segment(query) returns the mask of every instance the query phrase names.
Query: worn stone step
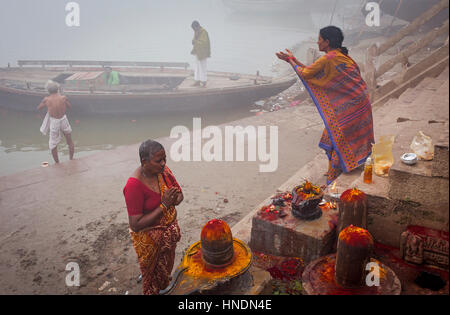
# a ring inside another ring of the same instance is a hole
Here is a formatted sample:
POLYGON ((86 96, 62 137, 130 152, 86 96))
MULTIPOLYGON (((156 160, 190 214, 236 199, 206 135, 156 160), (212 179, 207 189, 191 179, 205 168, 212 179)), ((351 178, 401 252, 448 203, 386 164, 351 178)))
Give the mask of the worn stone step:
POLYGON ((436 91, 430 102, 431 107, 432 106, 439 107, 441 108, 441 115, 442 115, 448 119, 449 115, 449 81, 447 77, 447 80, 443 80, 443 84, 436 91))
POLYGON ((437 177, 443 177, 449 179, 449 123, 447 122, 444 128, 445 129, 439 140, 436 143, 434 147, 435 153, 434 151, 434 156, 432 168, 432 176, 437 177))
POLYGON ((408 199, 421 204, 437 206, 449 203, 448 194, 441 193, 449 189, 448 178, 436 177, 432 175, 433 161, 424 161, 420 160, 414 165, 407 165, 400 161, 400 155, 408 152, 412 152, 410 145, 419 130, 433 139, 434 144, 443 132, 443 124, 430 124, 426 121, 417 122, 414 121, 410 122, 405 122, 401 132, 397 134, 393 148, 394 163, 389 171, 389 197, 395 199, 408 199))
POLYGON ((421 81, 416 87, 407 89, 406 91, 402 93, 398 99, 400 101, 404 103, 411 103, 415 101, 421 94, 424 90, 426 90, 430 89, 430 85, 434 87, 432 89, 436 90, 434 86, 442 84, 442 81, 437 81, 433 78, 428 77, 421 81))
POLYGON ((432 88, 422 88, 418 93, 414 94, 415 98, 413 101, 409 102, 408 98, 399 99, 393 102, 386 107, 381 108, 379 112, 375 112, 374 119, 376 139, 380 135, 386 135, 390 134, 394 135, 401 134, 404 128, 414 129, 418 128, 419 123, 414 121, 424 121, 427 123, 432 120, 442 122, 448 121, 448 97, 446 100, 444 91, 448 88, 448 81, 440 81, 439 85, 435 84, 436 80, 431 77, 423 87, 427 87, 432 86, 432 88), (398 121, 398 119, 407 119, 407 121, 402 120, 398 121))
MULTIPOLYGON (((377 140, 380 135, 394 134, 398 131, 399 127, 393 122, 396 121, 397 117, 393 118, 392 112, 395 111, 398 106, 402 101, 398 99, 392 98, 385 103, 381 106, 374 109, 373 113, 374 127, 375 140, 377 140)), ((416 98, 418 93, 413 89, 409 89, 404 93, 410 93, 416 98)))
POLYGON ((395 162, 390 171, 390 197, 399 199, 408 198, 414 201, 423 204, 431 205, 448 204, 448 194, 443 194, 437 188, 448 190, 448 121, 449 117, 448 106, 448 80, 442 80, 440 85, 434 84, 439 80, 428 80, 427 89, 423 90, 415 101, 409 104, 398 103, 395 109, 389 113, 394 117, 387 118, 385 122, 394 122, 396 116, 403 114, 412 120, 396 124, 396 129, 391 125, 383 129, 395 132, 396 137, 393 150, 395 162), (411 152, 410 145, 414 137, 420 131, 431 137, 437 153, 433 161, 419 161, 415 166, 408 166, 402 163, 399 158, 403 153, 411 152))
POLYGON ((435 120, 439 121, 448 120, 448 108, 449 107, 445 108, 447 103, 441 97, 435 98, 437 92, 428 90, 422 92, 414 102, 408 104, 404 103, 399 103, 397 107, 397 115, 401 115, 410 119, 418 120, 422 120, 426 121, 435 120))
MULTIPOLYGON (((415 87, 426 77, 436 77, 441 74, 443 70, 447 68, 449 63, 448 50, 448 46, 442 48, 439 52, 439 58, 432 58, 428 60, 424 60, 424 64, 419 67, 414 66, 403 75, 402 77, 398 78, 399 85, 392 81, 394 86, 393 88, 389 88, 384 92, 378 95, 373 96, 375 100, 372 105, 375 108, 386 102, 389 98, 397 98, 401 96, 408 88, 415 87)), ((380 90, 381 93, 381 87, 380 90)))
POLYGON ((436 94, 431 101, 431 106, 440 107, 443 120, 448 120, 442 127, 442 132, 439 138, 435 143, 435 153, 433 161, 432 176, 449 178, 449 110, 449 81, 447 76, 445 80, 443 85, 437 90, 436 94))
POLYGON ((437 80, 436 78, 430 77, 425 77, 417 86, 410 88, 409 88, 399 96, 398 100, 403 101, 401 102, 409 103, 413 102, 422 91, 427 90, 436 90, 441 86, 442 82, 442 80, 437 80))
MULTIPOLYGON (((434 77, 426 77, 415 87, 415 91, 416 90, 420 92, 424 90, 428 89, 435 84, 436 84, 436 78, 434 77)), ((439 80, 438 82, 440 82, 439 80)))
POLYGON ((449 76, 449 67, 445 67, 447 68, 437 77, 437 79, 442 80, 448 80, 449 76))
POLYGON ((406 103, 410 103, 414 101, 420 93, 422 91, 414 88, 409 88, 403 93, 402 93, 398 99, 398 100, 406 103))
MULTIPOLYGON (((420 88, 409 89, 402 94, 398 99, 392 99, 385 104, 378 110, 374 112, 375 134, 388 134, 385 128, 389 125, 396 126, 398 118, 416 119, 436 119, 436 115, 440 117, 441 110, 436 110, 434 106, 423 106, 427 103, 435 96, 436 89, 446 83, 441 81, 437 81, 433 78, 425 78, 420 84, 420 88), (424 115, 424 108, 430 113, 424 115), (432 86, 432 89, 427 87, 432 86)), ((398 125, 397 127, 389 132, 399 132, 402 126, 398 125)))

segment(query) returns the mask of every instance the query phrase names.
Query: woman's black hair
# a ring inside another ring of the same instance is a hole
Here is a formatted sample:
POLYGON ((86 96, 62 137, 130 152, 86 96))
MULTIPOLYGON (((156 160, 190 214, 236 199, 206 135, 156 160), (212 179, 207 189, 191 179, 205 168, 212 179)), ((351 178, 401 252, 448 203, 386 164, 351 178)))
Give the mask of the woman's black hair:
POLYGON ((162 150, 164 150, 164 147, 158 142, 150 139, 141 143, 139 150, 139 154, 141 162, 145 160, 150 160, 153 158, 154 154, 162 150))
POLYGON ((323 28, 322 28, 319 33, 322 38, 329 41, 329 46, 336 49, 336 48, 340 49, 342 53, 346 55, 348 54, 348 50, 347 48, 342 46, 342 45, 344 38, 343 31, 342 33, 341 29, 335 26, 328 26, 323 28))

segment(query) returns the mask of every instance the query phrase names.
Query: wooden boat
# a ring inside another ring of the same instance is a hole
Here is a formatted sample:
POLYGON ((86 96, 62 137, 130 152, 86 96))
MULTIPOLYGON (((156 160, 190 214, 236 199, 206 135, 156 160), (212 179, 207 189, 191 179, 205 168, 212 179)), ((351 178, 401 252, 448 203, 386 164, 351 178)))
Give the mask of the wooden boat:
POLYGON ((248 105, 258 100, 275 95, 286 89, 297 81, 294 77, 273 78, 259 75, 249 75, 220 72, 208 72, 208 82, 206 87, 194 87, 193 74, 186 63, 115 62, 95 61, 26 61, 18 61, 19 67, 0 68, 0 107, 21 111, 34 111, 43 98, 48 95, 44 84, 49 80, 53 80, 61 84, 61 93, 69 97, 73 112, 107 114, 142 113, 199 112, 220 108, 248 105), (107 85, 107 73, 104 69, 109 68, 120 73, 120 83, 115 85, 107 85))

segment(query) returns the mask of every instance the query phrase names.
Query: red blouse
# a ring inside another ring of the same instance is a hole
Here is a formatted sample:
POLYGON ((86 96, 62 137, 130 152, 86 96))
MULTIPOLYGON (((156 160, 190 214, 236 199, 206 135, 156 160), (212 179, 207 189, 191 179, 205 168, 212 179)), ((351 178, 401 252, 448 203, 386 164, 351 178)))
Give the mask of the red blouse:
MULTIPOLYGON (((156 209, 160 205, 161 201, 161 194, 155 192, 150 189, 144 184, 136 178, 130 177, 127 182, 123 190, 124 195, 128 213, 129 216, 146 214, 156 209)), ((174 176, 168 167, 166 166, 164 171, 162 175, 163 180, 168 188, 175 186, 181 191, 181 188, 174 176)))
POLYGON ((136 178, 130 177, 127 182, 123 190, 124 195, 128 213, 128 216, 139 215, 150 212, 155 209, 160 205, 161 201, 161 195, 151 190, 140 181, 136 178))

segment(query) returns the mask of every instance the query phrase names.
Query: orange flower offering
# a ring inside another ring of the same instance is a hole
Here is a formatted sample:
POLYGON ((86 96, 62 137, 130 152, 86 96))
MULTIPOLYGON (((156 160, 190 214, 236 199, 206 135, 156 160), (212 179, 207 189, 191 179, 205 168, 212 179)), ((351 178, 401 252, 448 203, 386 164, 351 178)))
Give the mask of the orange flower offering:
POLYGON ((303 200, 314 198, 320 195, 321 191, 320 187, 313 185, 311 182, 307 181, 302 185, 297 187, 296 190, 297 195, 303 200))
POLYGON ((260 209, 260 210, 259 214, 261 218, 269 221, 273 221, 279 219, 282 212, 282 207, 271 204, 272 205, 264 206, 260 209))
POLYGON ((264 208, 264 210, 266 213, 271 212, 277 213, 279 212, 275 209, 277 209, 275 205, 272 204, 264 208))
POLYGON ((370 233, 366 230, 362 228, 351 225, 346 228, 340 232, 339 236, 339 240, 342 241, 351 246, 362 247, 366 246, 373 245, 373 239, 370 233))
POLYGON ((349 189, 343 192, 340 198, 341 201, 346 202, 352 202, 362 200, 364 200, 366 197, 365 193, 361 191, 356 188, 352 188, 354 189, 349 189))

